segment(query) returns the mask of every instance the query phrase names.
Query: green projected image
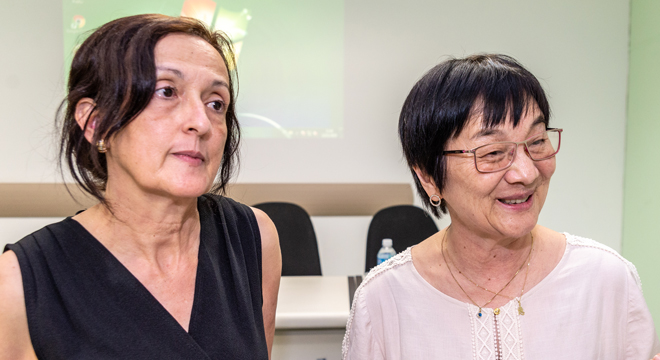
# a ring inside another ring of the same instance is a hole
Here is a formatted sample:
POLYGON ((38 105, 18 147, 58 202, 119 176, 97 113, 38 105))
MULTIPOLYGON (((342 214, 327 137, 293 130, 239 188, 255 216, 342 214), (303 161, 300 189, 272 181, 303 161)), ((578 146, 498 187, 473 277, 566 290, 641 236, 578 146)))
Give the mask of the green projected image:
POLYGON ((63 0, 64 59, 67 73, 76 48, 92 30, 115 18, 144 13, 159 13, 172 16, 187 16, 199 19, 213 29, 225 32, 234 42, 239 80, 239 93, 237 101, 238 116, 244 136, 250 138, 339 138, 343 132, 343 63, 344 59, 343 40, 343 0, 280 0, 276 1, 260 0, 114 0, 63 0))

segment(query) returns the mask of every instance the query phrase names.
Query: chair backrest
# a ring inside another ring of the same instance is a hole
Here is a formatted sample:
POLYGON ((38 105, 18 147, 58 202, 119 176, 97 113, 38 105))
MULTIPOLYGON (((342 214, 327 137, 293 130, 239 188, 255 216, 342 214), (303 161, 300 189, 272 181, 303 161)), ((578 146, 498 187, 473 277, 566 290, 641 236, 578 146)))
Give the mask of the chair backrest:
POLYGON ((437 225, 428 213, 422 209, 411 205, 399 205, 386 208, 377 212, 372 219, 369 228, 367 238, 367 245, 365 267, 365 272, 367 272, 377 264, 377 254, 381 246, 382 239, 390 237, 393 241, 393 247, 397 253, 403 251, 409 247, 416 244, 429 237, 438 231, 437 225))
POLYGON ((277 228, 280 244, 282 256, 282 276, 308 275, 322 275, 317 242, 314 229, 309 214, 301 207, 295 204, 283 202, 267 202, 254 205, 253 206, 265 212, 271 219, 277 228))

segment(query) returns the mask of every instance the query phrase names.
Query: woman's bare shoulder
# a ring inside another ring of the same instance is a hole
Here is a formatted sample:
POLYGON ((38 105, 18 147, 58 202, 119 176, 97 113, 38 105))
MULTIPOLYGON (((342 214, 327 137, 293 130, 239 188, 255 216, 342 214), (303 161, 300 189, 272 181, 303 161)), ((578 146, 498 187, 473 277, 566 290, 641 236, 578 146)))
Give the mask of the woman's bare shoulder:
POLYGON ((258 208, 250 207, 254 213, 256 219, 259 227, 261 236, 262 238, 262 242, 270 243, 272 245, 279 244, 279 240, 277 234, 277 230, 273 222, 267 214, 258 208), (276 244, 272 244, 273 242, 276 244))
POLYGON ((1 255, 0 256, 0 320, 8 312, 12 312, 20 305, 25 308, 21 274, 18 259, 16 255, 13 251, 8 251, 1 255))
POLYGON ((19 263, 15 253, 10 250, 0 256, 0 339, 4 339, 0 343, 0 359, 36 359, 29 335, 22 280, 19 263))
POLYGON ((279 281, 281 270, 281 256, 278 233, 276 228, 273 222, 266 213, 259 209, 250 207, 252 210, 256 218, 259 228, 261 240, 262 254, 263 272, 269 275, 275 275, 271 280, 279 285, 279 281))

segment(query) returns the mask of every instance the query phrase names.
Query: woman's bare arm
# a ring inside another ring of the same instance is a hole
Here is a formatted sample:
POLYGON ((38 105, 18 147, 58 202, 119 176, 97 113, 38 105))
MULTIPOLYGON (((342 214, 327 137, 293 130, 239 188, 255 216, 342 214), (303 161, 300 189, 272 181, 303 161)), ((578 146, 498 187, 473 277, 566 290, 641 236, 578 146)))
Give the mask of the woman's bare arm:
POLYGON ((17 257, 12 251, 8 251, 0 256, 0 340, 0 359, 4 360, 15 359, 21 360, 33 359, 37 359, 29 335, 21 274, 17 257))
POLYGON ((253 208, 259 227, 261 236, 262 252, 262 282, 263 304, 262 308, 265 332, 268 347, 269 359, 271 353, 275 330, 275 317, 277 302, 281 273, 282 261, 277 231, 272 221, 263 211, 253 208))

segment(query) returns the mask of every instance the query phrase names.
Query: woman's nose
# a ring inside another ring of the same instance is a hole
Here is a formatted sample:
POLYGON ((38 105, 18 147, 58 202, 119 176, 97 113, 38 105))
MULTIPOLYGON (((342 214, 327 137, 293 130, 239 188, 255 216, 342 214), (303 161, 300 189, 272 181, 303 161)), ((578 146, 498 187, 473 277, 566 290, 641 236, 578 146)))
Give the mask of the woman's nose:
POLYGON ((519 144, 513 162, 507 171, 506 178, 508 182, 512 183, 519 182, 525 184, 531 184, 538 176, 538 170, 534 161, 530 157, 524 144, 519 144))
POLYGON ((208 110, 205 104, 199 99, 192 99, 188 101, 188 105, 184 109, 185 113, 184 116, 185 120, 184 127, 184 131, 189 132, 197 132, 200 136, 208 132, 210 128, 210 119, 208 115, 208 110))

